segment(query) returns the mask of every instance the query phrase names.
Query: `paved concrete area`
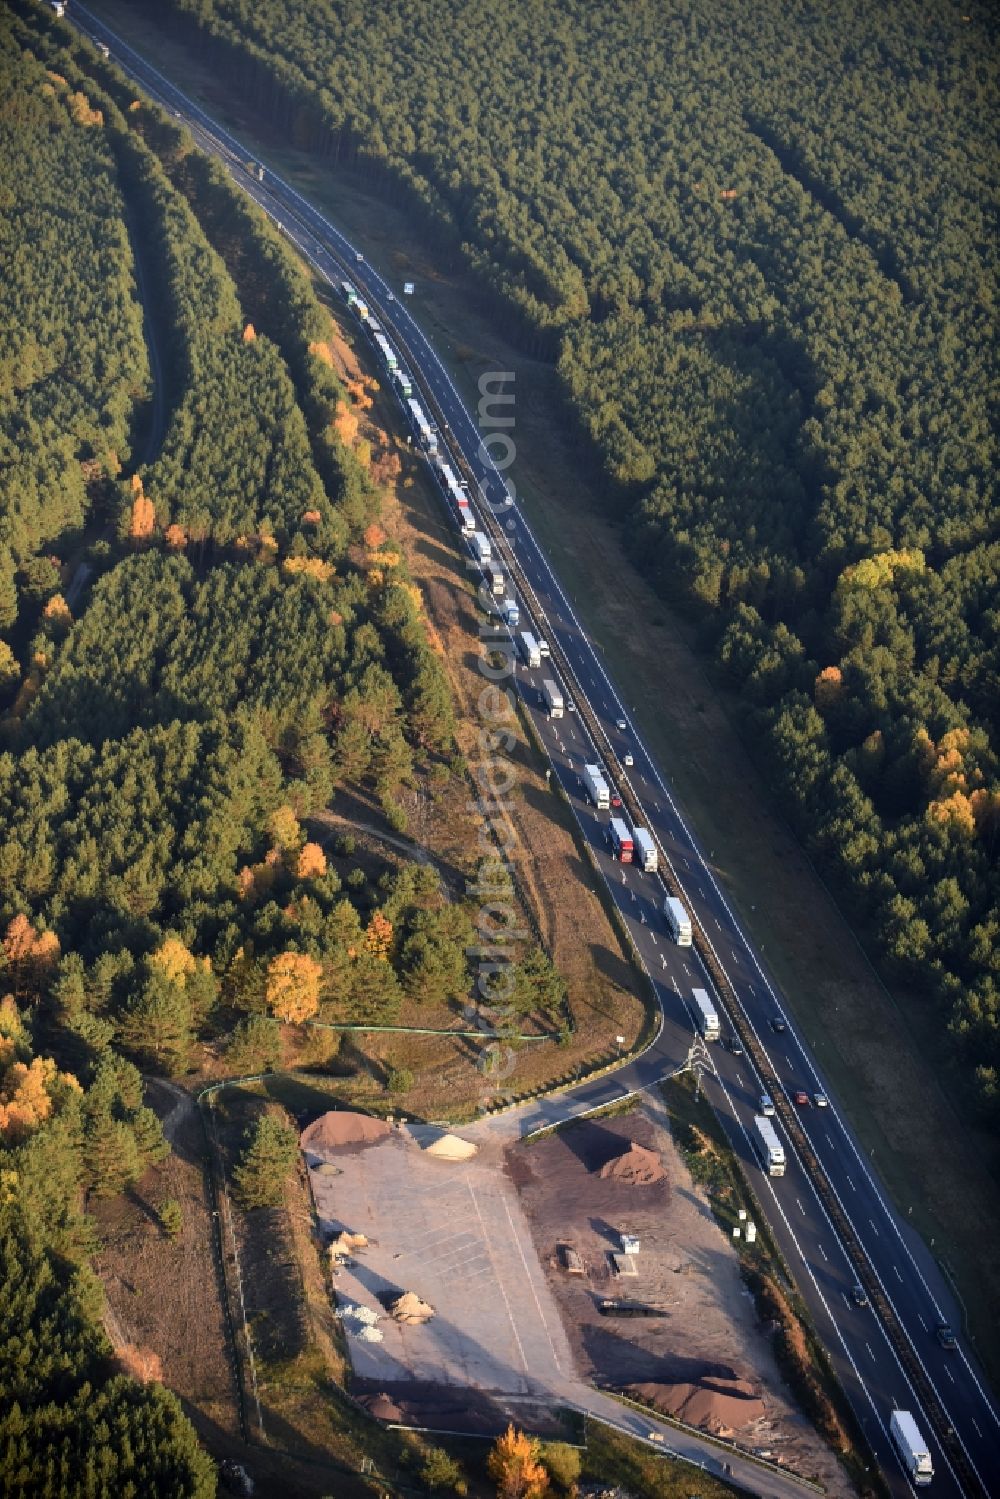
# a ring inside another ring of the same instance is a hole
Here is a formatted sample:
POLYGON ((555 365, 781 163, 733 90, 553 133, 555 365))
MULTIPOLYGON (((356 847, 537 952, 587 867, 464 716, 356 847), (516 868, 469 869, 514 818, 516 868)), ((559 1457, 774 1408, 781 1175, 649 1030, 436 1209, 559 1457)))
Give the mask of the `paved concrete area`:
POLYGON ((427 1154, 418 1136, 403 1128, 374 1145, 329 1152, 326 1168, 309 1165, 321 1225, 330 1236, 342 1229, 367 1235, 371 1246, 358 1252, 334 1281, 339 1302, 357 1302, 383 1313, 378 1325, 384 1341, 372 1343, 359 1338, 359 1324, 345 1319, 353 1368, 360 1378, 389 1381, 408 1380, 468 1387, 511 1395, 554 1394, 576 1378, 568 1344, 515 1191, 504 1170, 498 1146, 485 1142, 478 1156, 467 1162, 452 1162, 427 1154), (435 1307, 436 1316, 424 1326, 401 1327, 383 1312, 385 1298, 408 1289, 435 1307))

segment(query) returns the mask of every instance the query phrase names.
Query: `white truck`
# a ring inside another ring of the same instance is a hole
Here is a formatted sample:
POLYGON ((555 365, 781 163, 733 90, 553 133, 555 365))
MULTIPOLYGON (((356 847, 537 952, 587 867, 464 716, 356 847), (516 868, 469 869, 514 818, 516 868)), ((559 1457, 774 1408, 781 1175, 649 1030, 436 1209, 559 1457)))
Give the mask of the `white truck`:
POLYGON ((513 599, 508 597, 504 599, 503 608, 503 616, 505 621, 509 628, 513 630, 519 625, 520 615, 519 607, 513 599))
POLYGON ((392 373, 392 377, 401 395, 405 399, 412 396, 413 390, 411 379, 407 372, 400 368, 396 368, 392 373))
POLYGON ((636 827, 633 832, 635 851, 635 861, 641 869, 647 872, 656 872, 658 865, 658 852, 652 837, 648 830, 642 827, 636 827))
POLYGON ((541 664, 541 657, 535 637, 529 631, 522 631, 518 638, 519 649, 526 665, 531 668, 538 668, 541 664))
POLYGON ((599 766, 587 763, 584 767, 584 780, 589 798, 598 810, 608 809, 610 805, 610 792, 602 771, 599 766))
POLYGON ((634 845, 632 835, 627 823, 621 817, 611 817, 609 827, 609 833, 613 857, 621 864, 632 864, 634 856, 634 845))
POLYGON ((667 896, 664 901, 664 914, 668 928, 675 943, 679 946, 692 946, 692 930, 690 918, 683 904, 677 897, 667 896))
POLYGON ((692 998, 697 1024, 702 1037, 707 1041, 718 1041, 721 1033, 718 1015, 707 992, 699 987, 692 990, 692 998))
POLYGON ((391 372, 397 368, 398 361, 394 350, 383 334, 379 332, 375 334, 375 342, 386 368, 391 372))
POLYGON ((470 543, 474 554, 480 563, 488 561, 491 557, 492 553, 490 540, 484 533, 477 531, 472 534, 470 543))
POLYGON ((548 659, 550 656, 550 649, 547 641, 543 638, 539 636, 538 641, 539 650, 543 659, 548 659))
POLYGON ((771 1176, 784 1176, 786 1167, 785 1152, 770 1119, 760 1115, 755 1115, 754 1124, 756 1132, 755 1147, 763 1169, 771 1176))
POLYGON ((911 1413, 907 1411, 894 1409, 890 1416, 890 1433, 904 1467, 914 1484, 921 1486, 931 1484, 934 1474, 931 1456, 911 1413))
POLYGON ((564 714, 564 703, 562 695, 556 683, 549 679, 545 679, 542 684, 542 701, 547 708, 550 719, 562 718, 564 714))
POLYGON ((503 596, 506 584, 503 572, 497 564, 493 562, 488 564, 485 569, 488 581, 492 594, 498 598, 503 596))

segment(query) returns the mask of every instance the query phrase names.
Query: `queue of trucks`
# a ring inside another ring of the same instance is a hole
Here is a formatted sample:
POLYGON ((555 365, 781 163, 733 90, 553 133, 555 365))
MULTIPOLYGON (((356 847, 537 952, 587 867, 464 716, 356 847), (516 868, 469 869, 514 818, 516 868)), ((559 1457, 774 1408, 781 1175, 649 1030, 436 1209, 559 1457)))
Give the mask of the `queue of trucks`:
MULTIPOLYGON (((502 569, 493 558, 489 536, 478 530, 466 488, 443 457, 438 457, 437 435, 414 393, 412 380, 399 363, 398 356, 356 288, 346 279, 341 284, 345 300, 369 332, 428 457, 434 459, 437 478, 456 512, 473 554, 483 570, 493 605, 513 632, 521 620, 517 602, 506 594, 507 583, 502 569)), ((930 1452, 910 1411, 894 1409, 890 1414, 889 1433, 909 1479, 917 1486, 930 1485, 934 1475, 930 1452)), ((648 829, 637 826, 630 829, 623 816, 611 816, 607 833, 613 857, 622 864, 636 863, 644 872, 658 872, 658 849, 648 829)), ((760 1100, 765 1112, 754 1115, 752 1141, 762 1169, 772 1178, 786 1174, 786 1153, 770 1116, 774 1109, 766 1094, 760 1100)), ((698 1032, 706 1042, 718 1041, 721 1036, 720 1018, 706 989, 692 989, 692 1006, 698 1032)), ((662 909, 670 935, 679 947, 692 945, 692 921, 681 899, 667 894, 662 909)), ((612 793, 603 769, 597 764, 585 764, 583 780, 589 799, 599 811, 612 807, 612 793)), ((550 657, 549 644, 526 629, 515 637, 515 645, 526 667, 536 669, 550 657)), ((540 700, 550 719, 562 719, 566 704, 557 681, 547 678, 542 681, 540 700)))

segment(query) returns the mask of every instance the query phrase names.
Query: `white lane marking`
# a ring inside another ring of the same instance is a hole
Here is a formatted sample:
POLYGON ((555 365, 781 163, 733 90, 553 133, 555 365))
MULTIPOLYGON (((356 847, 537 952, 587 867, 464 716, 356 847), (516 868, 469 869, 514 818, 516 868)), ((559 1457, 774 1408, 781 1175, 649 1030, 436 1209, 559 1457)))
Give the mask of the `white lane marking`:
POLYGON ((835 1147, 831 1138, 829 1134, 825 1132, 825 1138, 829 1147, 831 1151, 835 1150, 835 1147))
POLYGON ((871 1218, 868 1219, 870 1224, 877 1237, 879 1231, 874 1222, 871 1218))
POLYGON ((983 1434, 977 1423, 974 1418, 969 1416, 970 1422, 973 1426, 978 1436, 982 1439, 983 1434))
POLYGON ((918 1314, 918 1319, 925 1330, 925 1331, 929 1331, 928 1325, 922 1315, 918 1314))
POLYGON ((949 1368, 946 1365, 944 1371, 946 1375, 953 1384, 955 1383, 954 1376, 949 1368))
POLYGON ((903 1277, 898 1267, 894 1263, 892 1267, 898 1280, 902 1283, 903 1281, 903 1277))
POLYGON ((857 1191, 853 1182, 850 1176, 845 1173, 845 1178, 849 1186, 852 1191, 857 1191))
POLYGON ((804 1218, 806 1215, 806 1211, 802 1204, 800 1199, 796 1197, 796 1202, 799 1209, 804 1218))
POLYGON ((869 1353, 874 1363, 875 1357, 870 1345, 867 1341, 865 1345, 869 1353))
POLYGON ((828 1257, 825 1250, 821 1244, 819 1244, 818 1247, 825 1261, 829 1263, 828 1257))

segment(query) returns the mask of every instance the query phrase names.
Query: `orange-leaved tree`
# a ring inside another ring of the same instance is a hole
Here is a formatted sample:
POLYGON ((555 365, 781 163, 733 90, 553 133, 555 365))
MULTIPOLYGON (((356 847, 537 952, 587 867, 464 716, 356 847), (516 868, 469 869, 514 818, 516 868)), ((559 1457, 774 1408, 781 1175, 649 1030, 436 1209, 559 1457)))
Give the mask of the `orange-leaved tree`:
POLYGON ((53 932, 38 932, 24 914, 18 914, 9 923, 2 943, 16 999, 31 994, 37 996, 39 989, 59 958, 60 948, 58 938, 53 932))
POLYGON ((278 1019, 290 1024, 299 1024, 312 1017, 318 1010, 320 989, 323 973, 322 964, 307 955, 294 952, 285 952, 274 957, 267 966, 266 999, 271 1010, 278 1019))
POLYGON ((296 871, 298 879, 307 879, 321 876, 327 872, 327 864, 326 857, 322 848, 317 842, 306 842, 299 854, 296 871))
POLYGON ((490 1474, 496 1483, 498 1499, 543 1499, 549 1490, 548 1474, 540 1459, 540 1446, 537 1440, 518 1430, 511 1424, 496 1441, 489 1455, 487 1466, 490 1474))

